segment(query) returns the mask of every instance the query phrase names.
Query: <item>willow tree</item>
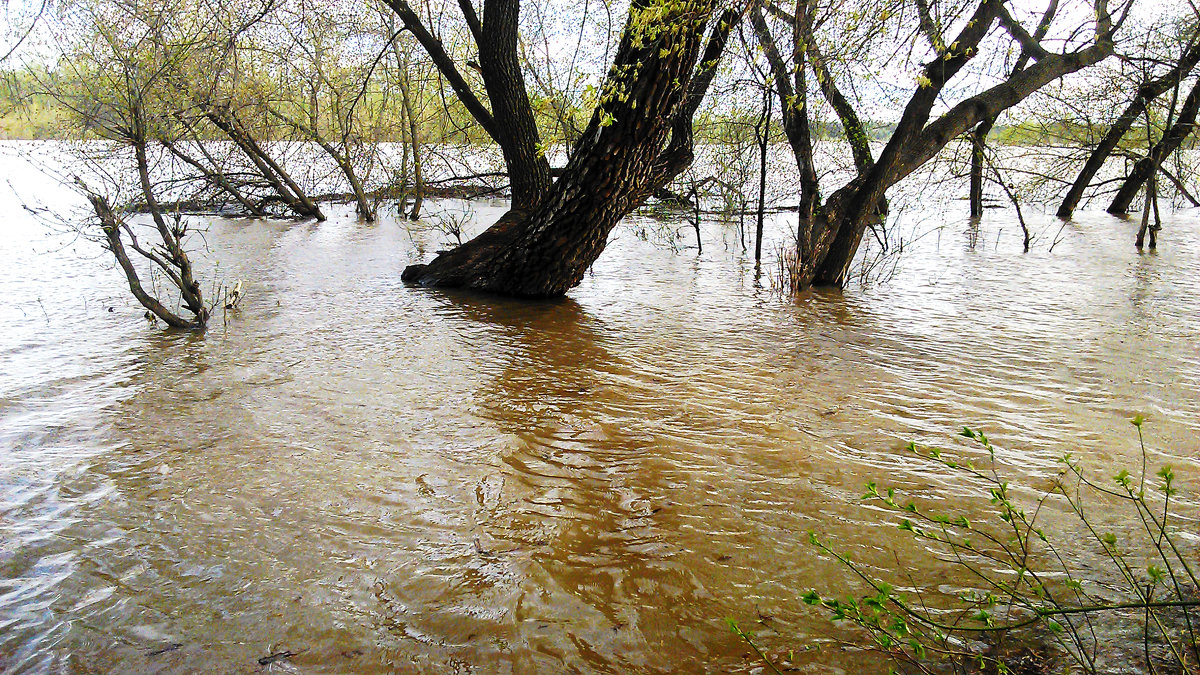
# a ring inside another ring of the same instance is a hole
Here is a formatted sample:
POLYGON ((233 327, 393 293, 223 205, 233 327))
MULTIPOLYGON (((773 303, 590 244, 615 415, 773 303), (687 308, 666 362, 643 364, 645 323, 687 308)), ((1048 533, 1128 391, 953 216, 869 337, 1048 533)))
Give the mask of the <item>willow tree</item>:
POLYGON ((131 292, 148 313, 174 328, 203 329, 213 313, 214 299, 206 300, 188 252, 189 219, 163 205, 160 195, 179 180, 155 170, 164 153, 153 148, 153 140, 174 122, 163 99, 162 83, 182 56, 162 44, 154 30, 128 13, 95 11, 81 3, 75 8, 92 29, 93 42, 68 54, 71 72, 48 90, 80 131, 82 141, 94 137, 107 143, 99 159, 86 142, 69 145, 75 161, 68 171, 75 174, 70 181, 91 203, 97 227, 83 230, 84 237, 94 238, 98 228, 102 245, 113 255, 125 277, 131 292), (114 204, 110 196, 124 193, 131 204, 140 200, 150 220, 148 225, 131 218, 132 205, 114 204), (142 283, 147 271, 156 279, 163 278, 167 284, 142 283), (173 307, 172 295, 177 293, 178 307, 173 307))
MULTIPOLYGON (((869 6, 877 11, 878 21, 909 22, 916 56, 925 60, 892 133, 877 157, 872 159, 864 143, 854 143, 853 119, 840 111, 847 103, 834 83, 828 67, 816 69, 829 59, 811 22, 811 3, 799 2, 793 14, 767 2, 773 14, 793 26, 793 44, 807 59, 794 59, 791 68, 802 68, 807 60, 821 86, 820 90, 839 113, 855 154, 857 176, 832 193, 800 223, 797 248, 788 276, 796 290, 812 285, 841 287, 846 281, 848 270, 867 229, 879 219, 889 189, 938 154, 946 145, 982 124, 989 125, 996 117, 1055 79, 1097 63, 1114 52, 1113 34, 1129 10, 1126 2, 1119 13, 1122 19, 1113 20, 1106 0, 1096 0, 1090 10, 1095 19, 1086 41, 1068 33, 1078 26, 1064 27, 1066 51, 1055 52, 1043 44, 1043 37, 1054 32, 1047 22, 1065 13, 1051 8, 1032 32, 1011 14, 1003 0, 982 0, 977 3, 947 3, 944 8, 924 0, 914 0, 915 12, 906 12, 905 2, 869 6), (1020 63, 991 85, 969 95, 969 86, 960 76, 966 66, 982 53, 1001 54, 1021 52, 1020 63), (936 104, 947 108, 939 115, 933 115, 936 104)), ((771 56, 767 26, 756 18, 769 59, 782 68, 783 59, 771 56)), ((804 174, 806 158, 797 152, 798 164, 804 174)), ((838 35, 824 41, 836 50, 838 35)), ((836 3, 829 11, 844 12, 846 7, 836 3)), ((808 115, 808 105, 792 114, 808 115)), ((872 35, 891 32, 878 28, 872 35)))
MULTIPOLYGON (((481 24, 467 0, 460 1, 479 46, 479 66, 493 110, 487 111, 462 78, 448 80, 477 119, 493 121, 483 126, 502 148, 513 186, 513 208, 484 233, 426 264, 409 266, 402 279, 424 285, 472 288, 513 295, 539 297, 561 295, 577 284, 605 247, 610 230, 656 188, 683 170, 692 160, 691 119, 709 83, 730 31, 744 10, 736 7, 716 15, 715 0, 635 0, 631 5, 614 60, 601 91, 599 102, 559 178, 551 184, 515 53, 518 0, 486 0, 481 24)), ((422 27, 403 0, 387 0, 444 74, 452 71, 443 63, 450 58, 422 27)))

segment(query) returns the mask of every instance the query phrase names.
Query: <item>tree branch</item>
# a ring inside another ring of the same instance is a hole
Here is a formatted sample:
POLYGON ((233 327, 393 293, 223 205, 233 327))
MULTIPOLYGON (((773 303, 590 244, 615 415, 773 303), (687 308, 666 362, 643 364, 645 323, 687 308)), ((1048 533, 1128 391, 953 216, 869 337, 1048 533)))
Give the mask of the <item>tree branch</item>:
POLYGON ((441 42, 427 30, 419 17, 406 0, 385 0, 386 4, 394 11, 404 24, 405 28, 410 32, 430 57, 438 70, 450 84, 456 95, 470 113, 489 135, 495 138, 497 131, 491 112, 486 109, 457 68, 441 42))

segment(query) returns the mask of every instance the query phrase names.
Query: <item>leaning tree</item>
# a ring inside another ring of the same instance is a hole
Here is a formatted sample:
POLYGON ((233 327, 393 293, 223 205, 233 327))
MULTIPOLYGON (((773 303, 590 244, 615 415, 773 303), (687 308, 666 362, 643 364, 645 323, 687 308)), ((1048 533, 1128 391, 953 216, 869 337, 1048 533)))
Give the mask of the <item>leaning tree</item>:
MULTIPOLYGON (((790 33, 791 58, 780 55, 778 32, 759 11, 754 14, 756 33, 775 75, 776 88, 793 120, 810 114, 796 89, 805 83, 800 70, 809 68, 819 84, 818 90, 839 115, 854 155, 857 175, 819 204, 802 210, 795 250, 788 276, 795 291, 813 285, 844 286, 850 265, 868 228, 883 215, 887 190, 938 154, 944 147, 972 130, 978 144, 1000 115, 1052 81, 1096 63, 1114 53, 1113 35, 1129 12, 1129 1, 1120 6, 1115 21, 1106 0, 1096 0, 1087 12, 1095 18, 1087 40, 1078 37, 1078 25, 1054 30, 1055 17, 1068 24, 1080 10, 1065 11, 1053 0, 1031 30, 1015 17, 1003 0, 982 0, 976 4, 915 0, 915 12, 905 12, 905 2, 868 3, 856 15, 876 16, 878 22, 899 24, 891 29, 876 25, 867 32, 881 35, 907 31, 912 34, 915 56, 924 60, 893 131, 876 158, 872 158, 851 101, 841 91, 829 63, 841 64, 844 72, 854 73, 856 64, 840 44, 862 49, 857 43, 839 38, 837 24, 821 14, 846 11, 843 3, 821 6, 812 0, 800 0, 793 8, 783 8, 768 0, 763 5, 771 19, 790 33), (1019 53, 1015 65, 981 79, 992 79, 971 94, 964 69, 982 53, 997 54, 1019 53), (1053 51, 1046 36, 1054 36, 1064 49, 1053 51), (945 108, 941 115, 933 115, 936 106, 945 108)), ((812 148, 806 133, 788 134, 802 175, 810 173, 812 148)), ((813 204, 819 188, 801 180, 801 204, 813 204)), ((785 129, 803 129, 807 124, 785 118, 785 129)))
POLYGON ((578 283, 603 250, 612 227, 653 193, 683 171, 692 162, 692 119, 711 80, 730 33, 746 9, 743 4, 718 12, 714 0, 637 0, 631 4, 616 55, 589 123, 572 149, 568 163, 552 184, 516 59, 518 0, 485 0, 482 22, 466 0, 460 2, 479 47, 479 66, 492 109, 486 110, 436 39, 403 0, 387 1, 433 59, 462 100, 502 149, 513 186, 513 208, 481 235, 425 264, 409 266, 402 279, 424 285, 471 288, 519 296, 542 297, 561 295, 578 283))
MULTIPOLYGON (((529 100, 509 60, 496 58, 486 43, 507 35, 515 40, 517 0, 486 0, 482 24, 474 19, 469 0, 459 0, 479 46, 481 72, 493 107, 490 133, 502 147, 513 181, 513 209, 477 238, 404 271, 404 280, 432 286, 464 287, 522 296, 558 296, 577 284, 603 250, 611 227, 691 161, 691 120, 730 30, 750 10, 786 109, 785 128, 802 172, 803 209, 791 279, 797 289, 813 285, 842 286, 865 232, 883 213, 887 190, 939 153, 946 145, 982 124, 989 126, 999 115, 1052 81, 1099 62, 1114 52, 1113 34, 1129 13, 1130 0, 1113 12, 1105 0, 1097 0, 1086 10, 1093 18, 1090 33, 1050 25, 1053 18, 1077 19, 1079 7, 1046 10, 1030 29, 1000 0, 938 4, 916 0, 916 31, 927 43, 925 60, 893 131, 876 158, 867 146, 852 103, 840 92, 828 65, 834 41, 816 34, 817 2, 799 2, 790 13, 768 1, 730 9, 713 21, 715 8, 710 0, 641 0, 632 4, 617 54, 591 122, 574 148, 560 179, 549 185, 541 176, 542 158, 522 171, 509 146, 536 143, 536 132, 513 134, 495 121, 506 104, 522 110, 529 100), (829 100, 849 135, 859 174, 819 203, 808 128, 804 69, 810 68, 821 94, 829 100), (1022 59, 973 93, 961 82, 950 85, 981 52, 1000 53, 1015 49, 1022 59), (790 26, 792 58, 782 57, 762 14, 763 9, 790 26), (494 67, 505 71, 509 84, 492 86, 494 67), (705 31, 714 24, 705 55, 699 57, 705 31), (1062 49, 1049 47, 1051 37, 1062 49)), ((423 30, 403 0, 387 0, 438 63, 438 41, 423 30)), ((468 108, 482 108, 464 80, 447 76, 468 108)), ((845 11, 844 3, 834 3, 826 12, 845 11)))

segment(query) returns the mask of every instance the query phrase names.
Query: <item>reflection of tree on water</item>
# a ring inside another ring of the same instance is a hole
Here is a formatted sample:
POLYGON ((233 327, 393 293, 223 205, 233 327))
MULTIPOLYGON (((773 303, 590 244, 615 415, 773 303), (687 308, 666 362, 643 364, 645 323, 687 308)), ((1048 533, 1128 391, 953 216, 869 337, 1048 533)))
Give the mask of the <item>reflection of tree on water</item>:
POLYGON ((517 569, 511 611, 514 657, 520 662, 587 663, 599 669, 673 670, 679 663, 648 663, 641 660, 647 654, 668 652, 698 655, 694 647, 680 642, 682 634, 715 633, 720 640, 729 639, 714 620, 707 593, 692 571, 698 562, 684 560, 691 546, 681 534, 669 498, 679 500, 683 491, 672 479, 683 474, 655 443, 662 424, 636 422, 662 395, 614 352, 621 337, 570 299, 536 304, 456 295, 452 302, 466 319, 487 324, 502 352, 501 363, 478 397, 482 415, 512 439, 502 459, 503 487, 490 499, 480 498, 480 556, 511 556, 517 569))
POLYGON ((1139 250, 1132 265, 1133 287, 1130 299, 1137 325, 1152 325, 1154 286, 1160 275, 1158 269, 1158 252, 1154 248, 1147 250, 1139 250))

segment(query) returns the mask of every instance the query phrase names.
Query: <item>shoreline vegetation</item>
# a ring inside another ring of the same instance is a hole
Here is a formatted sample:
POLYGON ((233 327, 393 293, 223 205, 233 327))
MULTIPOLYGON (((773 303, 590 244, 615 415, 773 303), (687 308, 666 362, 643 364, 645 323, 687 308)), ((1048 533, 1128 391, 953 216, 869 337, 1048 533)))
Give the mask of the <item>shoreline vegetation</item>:
MULTIPOLYGON (((0 141, 36 141, 104 140, 104 135, 81 131, 70 110, 46 94, 4 95, 4 86, 0 84, 0 141)), ((994 127, 988 140, 998 145, 1016 147, 1040 147, 1053 148, 1078 147, 1111 128, 1104 125, 1075 125, 1068 123, 1046 124, 1032 121, 994 127)), ((736 134, 736 129, 754 126, 755 118, 748 116, 698 119, 695 128, 696 137, 704 142, 717 144, 736 134)), ((450 129, 447 122, 420 128, 417 134, 429 143, 452 143, 481 147, 497 147, 491 139, 465 129, 450 129)), ((812 139, 816 142, 825 141, 842 142, 844 138, 835 121, 813 123, 812 139)), ((1132 126, 1118 147, 1131 153, 1142 148, 1147 130, 1144 124, 1132 126)), ((866 122, 867 136, 871 143, 884 143, 896 129, 895 123, 866 122)), ((787 142, 781 122, 772 121, 768 135, 773 145, 787 142)), ((372 139, 378 143, 405 143, 408 134, 397 131, 372 139)), ((310 140, 306 136, 269 135, 262 139, 268 142, 310 140)), ((568 138, 548 136, 549 145, 566 145, 568 138)), ((1194 149, 1200 137, 1192 136, 1186 149, 1194 149)), ((14 74, 0 71, 0 83, 14 74)), ((213 135, 208 140, 220 140, 219 136, 213 135)))

